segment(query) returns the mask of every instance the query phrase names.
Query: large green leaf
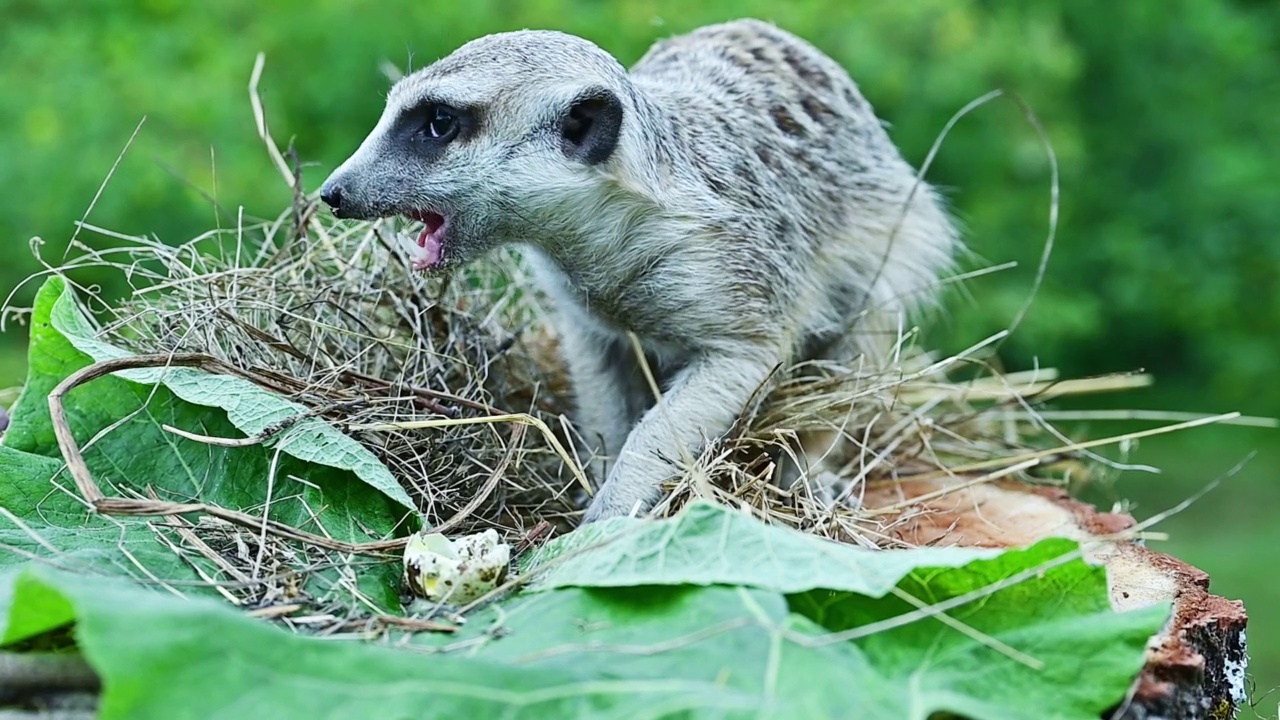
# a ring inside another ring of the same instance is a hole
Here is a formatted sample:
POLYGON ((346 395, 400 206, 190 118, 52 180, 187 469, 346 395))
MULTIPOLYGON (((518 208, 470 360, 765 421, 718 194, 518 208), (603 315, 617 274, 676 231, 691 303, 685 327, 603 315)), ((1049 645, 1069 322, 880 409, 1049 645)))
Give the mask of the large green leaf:
POLYGON ((1105 569, 1078 560, 1060 561, 1076 544, 1052 538, 1024 550, 1009 550, 997 557, 956 568, 913 570, 892 594, 874 601, 857 595, 814 590, 791 597, 791 608, 832 632, 869 630, 855 641, 878 672, 900 684, 900 699, 919 708, 977 718, 1094 718, 1123 697, 1142 664, 1146 642, 1164 623, 1170 610, 1167 603, 1120 614, 1110 606, 1105 569), (935 618, 897 625, 921 604, 932 606, 966 596, 975 598, 947 610, 952 625, 935 618), (1006 586, 1005 580, 1020 574, 1030 576, 1006 586))
POLYGON ((615 587, 654 584, 739 584, 791 593, 817 588, 846 591, 872 596, 884 595, 916 567, 953 567, 1000 554, 997 550, 973 548, 923 548, 889 553, 853 547, 756 521, 753 517, 701 499, 690 504, 683 514, 655 522, 619 518, 591 525, 550 542, 526 561, 525 570, 539 570, 533 588, 542 589, 581 585, 615 587))
POLYGON ((101 720, 182 720, 239 720, 243 718, 445 718, 484 717, 629 718, 698 710, 697 717, 749 716, 755 696, 676 676, 659 681, 626 678, 606 679, 593 667, 551 669, 451 656, 433 656, 351 642, 298 637, 239 615, 212 601, 186 600, 101 578, 92 581, 44 568, 30 568, 19 579, 24 584, 61 597, 79 618, 75 636, 87 659, 105 681, 101 720))
POLYGON ((0 444, 0 506, 21 518, 33 518, 38 512, 43 522, 49 522, 50 517, 55 518, 57 523, 61 525, 85 514, 86 508, 73 494, 75 489, 71 478, 63 472, 63 463, 56 459, 17 450, 0 444))
POLYGON ((834 717, 850 706, 859 708, 861 718, 902 717, 894 708, 901 698, 901 689, 877 674, 857 646, 846 642, 816 644, 811 641, 826 632, 806 618, 790 612, 784 595, 752 588, 675 586, 601 589, 571 588, 522 596, 473 617, 459 637, 420 636, 419 641, 442 647, 460 647, 467 656, 515 665, 567 671, 586 668, 603 682, 660 683, 676 680, 700 684, 708 695, 727 693, 770 717, 834 717))
POLYGON ((1167 618, 1167 604, 1121 614, 1111 609, 1105 570, 1075 557, 1076 543, 1050 538, 1024 550, 984 551, 955 548, 905 551, 869 551, 841 546, 792 530, 764 525, 749 515, 708 503, 694 503, 679 517, 655 522, 615 521, 553 541, 526 564, 527 571, 546 575, 531 585, 532 592, 473 618, 461 637, 447 640, 474 655, 558 666, 595 663, 628 678, 677 675, 756 687, 765 681, 759 663, 772 656, 785 658, 769 677, 781 686, 806 677, 815 688, 788 691, 790 702, 809 703, 816 716, 838 715, 841 702, 868 718, 922 717, 944 711, 977 718, 1093 718, 1121 699, 1143 662, 1145 644, 1167 618), (918 608, 953 602, 943 620, 918 608), (848 631, 850 640, 828 645, 824 634, 848 631))
MULTIPOLYGON (((952 567, 912 567, 896 588, 881 598, 826 590, 785 593, 765 587, 678 583, 617 587, 605 576, 579 575, 581 584, 519 594, 474 613, 455 635, 416 635, 411 648, 394 650, 291 636, 238 616, 215 603, 179 600, 163 593, 37 567, 29 568, 0 593, 16 609, 33 598, 54 598, 55 618, 74 611, 79 645, 106 682, 103 718, 198 717, 612 717, 655 716, 816 718, 846 716, 853 708, 861 718, 905 720, 946 712, 982 719, 1092 719, 1119 701, 1142 665, 1146 640, 1164 623, 1167 606, 1116 614, 1108 604, 1105 573, 1077 559, 1055 564, 1074 544, 1057 540, 952 567), (976 597, 947 611, 966 631, 915 610, 905 597, 935 604, 969 594, 976 597), (1027 577, 1007 587, 991 587, 1021 573, 1027 577), (852 638, 830 635, 853 629, 852 638)), ((698 538, 698 523, 679 525, 661 541, 668 549, 698 538)), ((752 519, 735 525, 741 533, 759 533, 763 525, 752 519)), ((732 560, 751 543, 729 543, 721 550, 732 560)), ((796 532, 787 542, 820 542, 796 532)))
MULTIPOLYGON (((65 404, 69 422, 95 480, 110 494, 155 492, 160 498, 182 502, 200 501, 235 510, 258 512, 269 502, 271 518, 296 527, 351 542, 385 539, 407 525, 405 508, 347 470, 298 459, 269 444, 238 448, 220 447, 182 438, 163 429, 163 424, 207 435, 235 437, 239 432, 223 410, 186 401, 166 386, 112 376, 97 379, 70 392, 65 404)), ((41 465, 34 457, 61 458, 45 398, 58 382, 93 360, 69 341, 60 328, 85 328, 70 293, 56 277, 42 288, 33 311, 29 380, 13 410, 0 461, 0 503, 28 522, 62 552, 74 552, 100 566, 104 561, 126 572, 158 571, 138 558, 140 552, 167 572, 172 563, 158 557, 168 553, 145 524, 88 517, 85 508, 64 491, 75 486, 64 472, 56 478, 62 464, 51 459, 41 465)), ((398 607, 395 566, 377 564, 361 575, 361 588, 384 608, 398 607)), ((14 545, 39 552, 25 532, 4 530, 14 545)))
MULTIPOLYGON (((112 428, 85 451, 85 458, 100 485, 155 490, 162 497, 179 501, 198 500, 237 510, 261 507, 267 500, 271 484, 271 517, 294 526, 315 531, 313 518, 338 539, 357 540, 386 537, 406 515, 382 493, 357 480, 349 471, 301 460, 280 451, 274 475, 270 472, 276 449, 269 444, 240 448, 225 448, 182 438, 163 429, 164 424, 207 435, 234 437, 241 436, 225 412, 186 400, 163 384, 125 380, 112 374, 75 389, 66 397, 67 418, 81 446, 98 432, 112 428)), ((62 327, 84 332, 87 327, 62 279, 53 278, 41 289, 33 313, 29 379, 12 413, 11 425, 4 437, 5 446, 33 454, 60 457, 45 398, 58 382, 93 361, 62 333, 62 327)), ((212 405, 220 391, 215 383, 203 401, 212 405)))
MULTIPOLYGON (((33 321, 29 381, 14 411, 13 440, 6 443, 24 450, 50 449, 54 444, 51 427, 47 423, 48 411, 43 399, 58 381, 86 364, 85 355, 93 361, 130 357, 131 353, 97 339, 95 331, 62 278, 55 276, 46 281, 36 299, 33 321)), ((160 384, 187 404, 224 410, 231 426, 248 436, 256 435, 289 418, 305 415, 308 409, 239 377, 212 374, 193 368, 169 367, 124 370, 115 374, 139 384, 147 391, 160 384)), ((295 423, 288 432, 267 441, 265 445, 303 462, 349 471, 407 509, 416 509, 411 499, 381 462, 356 441, 320 419, 310 417, 295 423)), ((202 418, 223 413, 198 412, 186 414, 202 418)), ((120 409, 108 406, 107 413, 120 409)))
POLYGON ((0 446, 0 507, 7 512, 0 520, 0 588, 13 582, 12 592, 0 592, 0 644, 18 641, 51 630, 72 621, 71 607, 57 595, 37 584, 24 582, 18 571, 32 564, 52 566, 90 578, 104 575, 130 578, 136 582, 178 584, 196 593, 210 592, 193 583, 199 579, 190 567, 158 541, 156 533, 145 521, 135 518, 109 519, 90 514, 72 494, 75 488, 58 460, 0 446))

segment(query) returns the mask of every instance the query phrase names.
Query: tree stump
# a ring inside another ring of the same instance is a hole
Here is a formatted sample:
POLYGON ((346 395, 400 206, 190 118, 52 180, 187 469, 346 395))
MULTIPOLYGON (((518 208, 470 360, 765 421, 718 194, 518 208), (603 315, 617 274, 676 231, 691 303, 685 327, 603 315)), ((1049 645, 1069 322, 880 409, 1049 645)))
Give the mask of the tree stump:
POLYGON ((1245 682, 1247 657, 1245 633, 1247 618, 1243 603, 1209 594, 1209 575, 1170 556, 1150 550, 1137 540, 1113 538, 1136 524, 1128 515, 1103 512, 1071 498, 1062 490, 1003 482, 957 488, 964 480, 940 479, 871 484, 862 502, 866 508, 901 506, 904 500, 926 498, 886 520, 887 534, 902 543, 1004 548, 1029 545, 1049 537, 1103 542, 1085 554, 1087 560, 1106 566, 1112 606, 1120 612, 1171 600, 1174 608, 1166 628, 1149 643, 1145 667, 1133 685, 1128 698, 1104 717, 1115 720, 1224 720, 1235 717, 1247 700, 1245 682))

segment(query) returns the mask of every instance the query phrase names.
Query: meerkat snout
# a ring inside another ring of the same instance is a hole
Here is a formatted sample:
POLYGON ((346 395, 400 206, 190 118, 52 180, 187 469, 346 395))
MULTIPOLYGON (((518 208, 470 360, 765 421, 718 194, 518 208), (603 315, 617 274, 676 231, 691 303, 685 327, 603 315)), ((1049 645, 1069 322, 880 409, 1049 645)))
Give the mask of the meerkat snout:
POLYGON ((341 187, 330 179, 322 185, 320 196, 323 202, 329 206, 337 217, 343 217, 341 206, 341 187))

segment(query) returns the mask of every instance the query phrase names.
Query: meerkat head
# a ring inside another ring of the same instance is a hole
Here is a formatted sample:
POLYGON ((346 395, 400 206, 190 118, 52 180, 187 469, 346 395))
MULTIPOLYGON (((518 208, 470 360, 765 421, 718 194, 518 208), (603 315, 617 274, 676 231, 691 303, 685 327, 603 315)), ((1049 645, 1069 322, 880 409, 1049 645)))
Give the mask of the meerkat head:
POLYGON ((572 217, 589 213, 627 124, 634 93, 625 69, 610 55, 585 39, 552 31, 521 31, 487 36, 466 44, 444 58, 400 80, 392 88, 379 121, 361 145, 323 184, 320 196, 340 218, 372 219, 400 215, 422 223, 414 266, 423 272, 459 266, 494 246, 509 242, 542 243, 574 231, 572 217))

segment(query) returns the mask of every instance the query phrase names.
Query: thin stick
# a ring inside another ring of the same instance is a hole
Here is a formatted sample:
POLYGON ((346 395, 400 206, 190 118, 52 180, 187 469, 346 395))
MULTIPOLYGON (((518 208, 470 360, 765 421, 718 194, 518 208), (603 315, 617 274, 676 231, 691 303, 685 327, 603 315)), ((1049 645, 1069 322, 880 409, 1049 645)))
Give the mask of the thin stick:
POLYGON ((506 414, 472 418, 450 418, 387 423, 361 424, 348 425, 347 429, 351 431, 382 432, 401 430, 440 428, 477 424, 518 423, 533 426, 539 430, 588 494, 594 493, 583 472, 546 424, 541 420, 526 413, 510 413, 506 414))
POLYGON ((105 497, 93 479, 72 432, 65 412, 64 399, 71 389, 103 376, 122 370, 161 366, 222 366, 221 362, 207 355, 185 355, 153 355, 114 359, 95 363, 73 373, 56 386, 48 397, 52 423, 60 450, 81 495, 90 506, 97 506, 105 497))
POLYGON ((20 518, 3 506, 0 506, 0 516, 6 519, 27 535, 39 545, 47 550, 54 555, 61 555, 63 552, 53 545, 46 539, 38 533, 20 518))
POLYGON ((515 455, 517 449, 523 439, 527 427, 522 424, 514 424, 512 429, 507 452, 480 489, 470 500, 449 519, 433 528, 430 532, 437 533, 445 533, 457 526, 474 512, 494 491, 505 474, 515 455))
POLYGON ((1007 95, 1022 111, 1026 120, 1035 130, 1049 161, 1051 173, 1048 224, 1048 230, 1032 287, 1019 310, 1008 327, 1010 335, 1019 327, 1030 309, 1046 275, 1048 263, 1054 247, 1059 223, 1060 195, 1060 173, 1057 157, 1047 132, 1029 105, 1013 92, 1007 95))
POLYGON ((259 95, 258 87, 265 62, 265 53, 259 52, 256 57, 248 88, 252 110, 258 134, 266 146, 272 161, 284 179, 289 188, 293 189, 296 184, 296 180, 285 159, 268 132, 265 114, 259 95))
POLYGON ((146 120, 146 116, 143 116, 113 163, 96 192, 80 221, 76 226, 72 236, 64 250, 64 261, 71 248, 75 246, 83 224, 96 206, 107 186, 114 175, 121 161, 132 145, 146 120))
POLYGON ((912 404, 939 397, 948 400, 970 399, 1001 400, 1019 397, 1033 397, 1037 400, 1047 400, 1069 395, 1116 392, 1147 387, 1153 383, 1150 375, 1119 375, 1096 378, 1068 380, 1051 380, 1029 383, 1019 387, 1002 386, 995 381, 982 382, 978 381, 956 385, 941 384, 937 387, 906 388, 898 395, 901 400, 912 404))
POLYGON ((954 485, 912 497, 905 501, 889 505, 874 508, 871 512, 875 514, 886 514, 895 513, 908 507, 941 498, 973 487, 982 484, 995 481, 1034 467, 1040 463, 1040 458, 1036 458, 999 469, 979 477, 954 485))
POLYGON ((1226 421, 1238 418, 1241 413, 1234 412, 1197 419, 1182 423, 1115 436, 1076 443, 1064 446, 1011 457, 997 458, 939 471, 903 476, 912 479, 930 479, 1023 463, 1032 460, 1041 460, 1081 450, 1124 442, 1178 431, 1226 421))
MULTIPOLYGON (((1034 415, 1045 420, 1068 421, 1145 421, 1176 422, 1214 417, 1210 414, 1173 411, 1125 410, 1055 411, 1048 410, 1038 411, 1034 415)), ((1220 421, 1220 424, 1264 428, 1280 428, 1280 419, 1260 416, 1241 416, 1234 419, 1220 421)), ((1024 420, 1032 418, 1030 413, 1015 411, 1006 411, 994 416, 999 420, 1024 420)))
MULTIPOLYGON (((1027 667, 1036 670, 1042 670, 1045 666, 1044 662, 1017 649, 1004 642, 965 623, 952 617, 945 612, 937 612, 933 617, 943 624, 1027 667)), ((923 601, 897 587, 892 587, 889 592, 921 611, 928 611, 931 607, 923 601)))

